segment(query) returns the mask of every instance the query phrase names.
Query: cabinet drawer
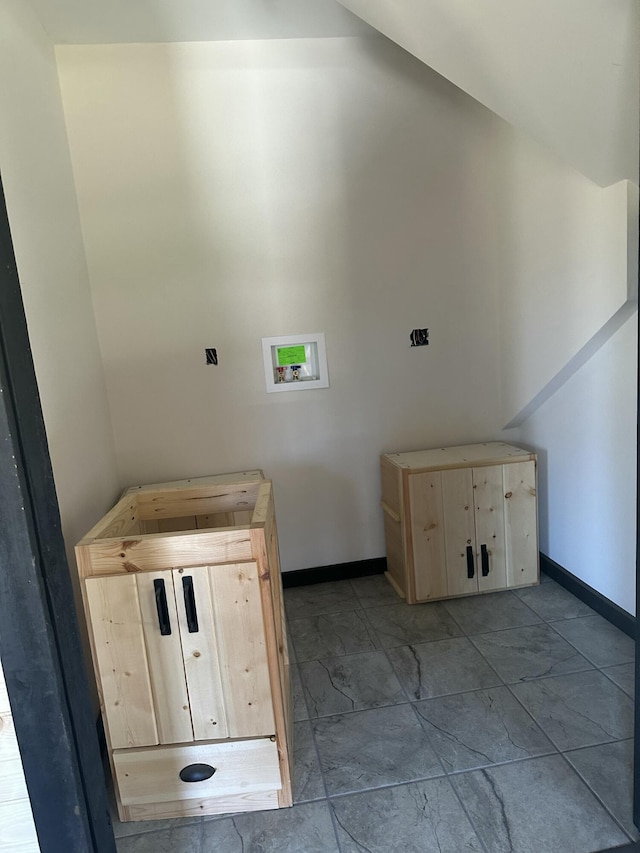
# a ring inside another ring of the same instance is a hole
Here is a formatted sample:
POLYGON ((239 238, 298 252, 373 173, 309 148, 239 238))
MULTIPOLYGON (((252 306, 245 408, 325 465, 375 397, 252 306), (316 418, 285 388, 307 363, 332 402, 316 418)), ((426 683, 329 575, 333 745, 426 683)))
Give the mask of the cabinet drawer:
POLYGON ((241 740, 218 743, 184 745, 143 749, 114 750, 113 756, 115 771, 121 800, 124 805, 177 801, 195 798, 207 798, 281 789, 281 782, 277 746, 269 737, 252 740, 241 740), (186 766, 202 763, 216 769, 210 778, 195 782, 183 782, 179 774, 186 766))

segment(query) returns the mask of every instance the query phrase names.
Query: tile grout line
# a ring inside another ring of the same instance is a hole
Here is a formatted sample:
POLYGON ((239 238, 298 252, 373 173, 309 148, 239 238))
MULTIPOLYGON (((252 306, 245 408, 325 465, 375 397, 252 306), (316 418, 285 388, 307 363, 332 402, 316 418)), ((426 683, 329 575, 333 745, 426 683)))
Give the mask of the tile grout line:
POLYGON ((606 804, 596 792, 586 779, 582 775, 577 768, 573 766, 565 754, 561 752, 560 754, 565 762, 573 772, 583 783, 605 810, 607 814, 611 817, 616 824, 627 837, 631 841, 635 841, 634 840, 606 804))
MULTIPOLYGON (((337 798, 351 796, 379 790, 386 788, 391 788, 410 784, 417 781, 426 781, 433 778, 447 779, 446 771, 438 754, 433 748, 429 737, 419 719, 418 720, 421 729, 426 737, 427 741, 435 756, 437 761, 443 772, 441 776, 431 777, 426 777, 421 780, 405 780, 387 785, 361 789, 335 794, 329 794, 327 786, 326 779, 321 762, 313 723, 305 693, 305 701, 310 720, 312 735, 314 742, 319 763, 320 771, 339 848, 341 850, 337 817, 332 805, 332 799, 337 798)), ((383 647, 378 647, 380 639, 376 630, 370 621, 367 615, 367 611, 373 608, 365 608, 360 601, 361 606, 362 616, 368 634, 374 643, 375 648, 373 652, 382 652, 399 684, 401 689, 407 700, 407 702, 375 707, 394 707, 408 704, 412 704, 407 692, 402 682, 398 677, 397 673, 387 653, 387 649, 383 647)), ((356 711, 349 711, 336 714, 317 716, 312 719, 325 719, 332 716, 344 716, 347 714, 358 713, 364 710, 376 710, 375 709, 359 709, 356 711)), ((449 786, 453 791, 454 795, 459 800, 457 793, 449 781, 449 786)), ((475 826, 471 823, 472 828, 478 838, 475 826)), ((329 658, 316 658, 317 661, 329 658)), ((363 654, 367 652, 360 652, 352 654, 363 654)), ((416 715, 415 709, 412 709, 415 717, 416 715)), ((346 657, 346 655, 331 657, 346 657)), ((463 805, 463 811, 467 814, 463 805)))
MULTIPOLYGON (((307 712, 309 729, 320 775, 324 796, 314 802, 325 802, 328 810, 335 838, 337 850, 341 853, 342 849, 338 832, 337 822, 328 793, 326 781, 318 746, 314 727, 310 712, 303 681, 299 666, 298 667, 298 673, 302 694, 302 698, 307 712)), ((293 784, 295 790, 295 760, 293 766, 294 777, 293 784)), ((295 796, 293 807, 296 805, 295 796)), ((295 743, 294 745, 294 759, 295 757, 295 743)))
MULTIPOLYGON (((582 650, 570 640, 563 635, 554 625, 561 621, 570 621, 568 620, 554 620, 554 622, 547 623, 552 630, 579 653, 583 657, 596 669, 600 671, 608 667, 634 663, 634 661, 624 661, 616 663, 609 663, 602 665, 600 665, 590 658, 587 653, 582 650)), ((589 617, 576 617, 579 618, 591 618, 589 617)))
MULTIPOLYGON (((362 612, 363 623, 367 629, 367 633, 374 645, 374 652, 382 652, 403 693, 407 699, 407 703, 394 703, 397 705, 411 704, 406 690, 387 654, 387 649, 382 646, 378 633, 368 617, 367 612, 371 608, 365 608, 356 591, 351 582, 350 585, 356 596, 362 612)), ((350 792, 346 792, 343 794, 329 794, 327 786, 326 779, 321 763, 313 724, 311 724, 312 732, 317 751, 321 774, 327 798, 337 840, 339 849, 341 850, 340 838, 338 828, 338 819, 332 804, 332 798, 343 796, 341 797, 351 796, 364 793, 371 791, 379 790, 379 788, 362 789, 358 791, 350 792)), ((388 788, 411 784, 411 781, 404 781, 393 785, 383 786, 388 788)), ((433 750, 438 762, 444 771, 440 758, 433 750)), ((429 746, 433 749, 430 740, 427 735, 429 746)), ((393 705, 389 705, 381 707, 393 707, 393 705)), ((355 711, 346 713, 357 713, 355 711)), ((328 717, 333 715, 324 715, 328 717)), ((435 777, 439 779, 444 777, 435 777)), ((316 718, 321 720, 321 717, 316 718)), ((446 779, 446 772, 444 776, 446 779)), ((475 833, 475 826, 473 828, 475 833)))
MULTIPOLYGON (((449 788, 452 792, 455 799, 459 804, 468 821, 470 826, 476 837, 484 853, 492 853, 487 848, 463 800, 448 774, 442 758, 434 747, 431 739, 423 724, 422 719, 409 696, 408 690, 405 686, 388 653, 389 648, 382 648, 383 652, 405 695, 408 699, 414 715, 417 719, 419 724, 427 739, 427 741, 442 769, 449 788)), ((457 622, 450 614, 448 614, 460 631, 461 627, 457 622)))
MULTIPOLYGON (((596 746, 600 746, 629 739, 628 737, 620 738, 613 737, 612 739, 589 744, 579 747, 571 747, 563 750, 551 733, 546 730, 541 721, 538 720, 534 714, 523 702, 511 688, 519 683, 541 682, 550 680, 553 678, 561 678, 562 674, 557 676, 546 677, 535 679, 530 679, 525 682, 517 682, 505 685, 515 700, 520 704, 523 709, 534 722, 536 726, 540 729, 556 750, 557 754, 564 755, 565 752, 572 751, 576 749, 584 749, 596 746)), ((579 675, 583 673, 592 672, 596 670, 592 669, 590 670, 582 670, 578 672, 566 673, 565 676, 579 675)))
MULTIPOLYGON (((632 702, 635 702, 634 695, 628 692, 620 685, 606 672, 606 668, 601 668, 599 671, 610 681, 627 696, 631 699, 632 702)), ((621 666, 627 664, 614 664, 611 666, 621 666)))
MULTIPOLYGON (((325 792, 327 804, 335 835, 338 851, 342 851, 342 845, 340 839, 339 826, 339 822, 332 803, 328 790, 326 778, 322 765, 319 749, 317 742, 315 728, 312 722, 311 725, 312 736, 318 759, 319 768, 325 792)), ((349 579, 349 585, 357 600, 361 606, 361 603, 354 587, 349 579)))
MULTIPOLYGON (((455 773, 448 773, 444 767, 444 763, 438 754, 452 789, 454 793, 473 829, 483 849, 488 853, 492 853, 486 846, 480 832, 461 795, 453 781, 456 776, 460 776, 473 771, 468 768, 466 770, 455 773)), ((473 642, 470 635, 466 632, 458 620, 451 614, 449 610, 445 607, 447 613, 461 631, 462 629, 462 634, 477 652, 499 681, 498 687, 504 687, 508 690, 510 695, 513 695, 508 685, 491 663, 482 652, 473 642)), ((486 769, 496 766, 505 766, 511 764, 523 762, 527 760, 533 760, 532 755, 521 759, 516 759, 498 764, 490 764, 483 768, 475 768, 478 769, 486 769)), ((525 707, 524 710, 526 714, 549 741, 552 747, 556 748, 554 743, 548 737, 546 733, 528 711, 525 707)), ((422 726, 422 719, 414 707, 414 711, 419 718, 422 726)), ((464 691, 465 694, 477 692, 479 691, 464 691)), ((558 754, 557 753, 547 753, 551 755, 558 754)), ((451 695, 461 695, 459 694, 448 694, 451 695)), ((432 698, 441 698, 439 697, 429 697, 432 698)))

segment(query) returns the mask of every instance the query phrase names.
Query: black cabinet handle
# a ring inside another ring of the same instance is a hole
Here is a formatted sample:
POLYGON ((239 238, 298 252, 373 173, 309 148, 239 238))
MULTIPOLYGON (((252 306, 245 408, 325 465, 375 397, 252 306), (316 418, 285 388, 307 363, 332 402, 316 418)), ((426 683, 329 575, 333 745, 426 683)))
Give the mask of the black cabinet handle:
POLYGON ((171 634, 171 628, 164 579, 154 579, 154 586, 156 606, 160 631, 161 635, 165 636, 171 634))
POLYGON ((467 576, 469 579, 473 578, 475 573, 474 564, 474 557, 473 550, 472 546, 467 546, 466 550, 467 570, 467 576))
POLYGON ((481 572, 483 577, 486 577, 489 573, 489 556, 486 544, 481 544, 481 572))
POLYGON ((182 581, 186 615, 188 628, 189 633, 195 633, 199 630, 193 583, 193 578, 190 576, 183 576, 182 581))
POLYGON ((182 769, 179 774, 180 779, 185 782, 197 782, 204 781, 212 777, 217 769, 207 764, 197 763, 186 766, 182 769))

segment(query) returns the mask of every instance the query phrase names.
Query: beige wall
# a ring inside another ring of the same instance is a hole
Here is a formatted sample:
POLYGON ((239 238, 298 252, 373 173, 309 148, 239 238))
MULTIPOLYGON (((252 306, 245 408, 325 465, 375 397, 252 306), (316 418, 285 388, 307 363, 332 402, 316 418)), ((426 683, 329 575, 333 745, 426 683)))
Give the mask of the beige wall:
POLYGON ((513 426, 504 437, 527 443, 540 457, 540 538, 542 551, 629 612, 635 610, 636 377, 638 254, 638 159, 640 8, 634 0, 563 0, 524 4, 503 0, 481 0, 472 7, 464 0, 338 0, 343 4, 515 126, 502 152, 494 202, 496 275, 500 282, 501 382, 502 424, 513 426))
MULTIPOLYGON (((563 431, 554 417, 530 422, 522 408, 569 358, 573 373, 581 369, 577 353, 596 359, 584 346, 612 310, 619 330, 626 320, 615 308, 628 294, 628 184, 603 190, 399 50, 377 39, 58 48, 59 69, 123 484, 261 466, 275 481, 284 568, 294 569, 379 556, 383 553, 377 462, 378 452, 494 438, 519 410, 523 428, 505 434, 545 453, 557 436, 556 456, 566 456, 570 441, 614 471, 625 513, 634 503, 630 437, 635 422, 625 407, 614 443, 600 431, 580 432, 581 410, 563 431), (260 337, 306 332, 326 332, 331 388, 322 391, 267 396, 263 383, 260 337), (422 351, 408 348, 408 332, 415 326, 429 326, 433 343, 422 351), (204 366, 204 347, 218 346, 221 362, 218 368, 204 366)), ((634 525, 599 527, 605 492, 588 502, 582 487, 575 516, 554 522, 573 475, 560 464, 541 483, 541 539, 550 556, 629 609, 634 570, 630 561, 634 525), (583 524, 595 533, 588 563, 582 543, 583 524), (597 554, 606 554, 606 570, 596 569, 597 554)), ((636 365, 627 359, 631 326, 625 327, 624 347, 617 342, 591 365, 602 385, 614 373, 618 398, 629 399, 636 365)), ((590 390, 576 378, 575 406, 594 412, 590 390)), ((562 389, 550 388, 535 405, 562 404, 562 389)))
MULTIPOLYGON (((117 493, 117 476, 111 427, 59 90, 53 46, 22 0, 0 0, 0 167, 46 429, 69 560, 73 567, 73 545, 108 508, 117 493)), ((39 850, 2 675, 0 671, 0 851, 27 853, 39 850)))
POLYGON ((637 318, 635 313, 620 329, 562 388, 539 408, 516 432, 515 437, 539 451, 540 525, 540 548, 557 562, 630 613, 635 613, 636 444, 637 318))
POLYGON ((27 5, 19 0, 0 0, 0 173, 2 177, 35 366, 65 537, 72 561, 72 545, 88 530, 117 496, 117 482, 112 434, 69 154, 53 47, 27 5))
POLYGON ((625 180, 604 189, 557 159, 549 150, 532 141, 528 136, 503 122, 494 208, 496 219, 496 259, 500 289, 501 389, 502 425, 519 425, 598 350, 636 309, 638 233, 637 184, 625 180))
POLYGON ((496 184, 496 243, 501 293, 501 396, 504 426, 517 426, 540 406, 615 333, 634 311, 637 294, 638 217, 638 131, 640 8, 633 0, 573 0, 514 3, 509 0, 480 0, 471 7, 465 0, 340 0, 347 7, 510 123, 512 130, 502 134, 499 170, 503 179, 496 184))
POLYGON ((503 159, 503 191, 496 207, 500 250, 497 259, 500 284, 502 409, 505 424, 513 419, 518 427, 507 432, 508 439, 539 452, 539 522, 541 551, 630 613, 635 611, 637 306, 633 296, 637 286, 637 185, 625 181, 603 190, 556 160, 550 153, 511 128, 511 149, 503 159))
POLYGON ((378 453, 494 437, 499 428, 496 300, 492 267, 493 237, 485 203, 491 191, 492 115, 400 50, 381 39, 330 39, 143 46, 59 47, 56 51, 123 485, 261 466, 274 481, 284 569, 288 570, 381 556, 384 550, 379 501, 378 453), (330 389, 268 395, 264 383, 261 336, 325 332, 331 383, 330 389), (430 347, 410 349, 410 330, 423 326, 431 329, 430 347), (217 346, 221 365, 205 367, 204 347, 217 346))
MULTIPOLYGON (((118 483, 112 433, 81 232, 53 47, 39 23, 22 0, 0 0, 0 167, 50 453, 72 581, 75 581, 73 546, 102 515, 118 495, 118 483)), ((19 804, 10 818, 16 825, 28 826, 25 802, 19 804)))

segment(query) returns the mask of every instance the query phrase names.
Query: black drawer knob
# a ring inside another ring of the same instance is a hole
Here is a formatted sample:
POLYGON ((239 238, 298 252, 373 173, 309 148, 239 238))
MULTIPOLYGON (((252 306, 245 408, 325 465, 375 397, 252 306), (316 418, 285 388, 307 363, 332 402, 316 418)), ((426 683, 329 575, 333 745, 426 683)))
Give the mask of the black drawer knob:
POLYGON ((181 780, 185 782, 198 782, 206 780, 212 777, 217 769, 207 764, 196 763, 187 766, 182 769, 179 774, 181 780))

